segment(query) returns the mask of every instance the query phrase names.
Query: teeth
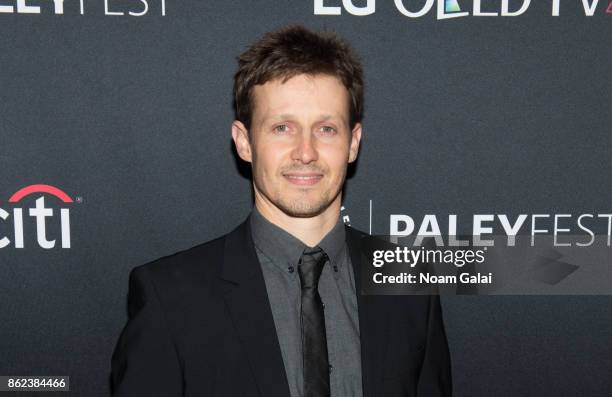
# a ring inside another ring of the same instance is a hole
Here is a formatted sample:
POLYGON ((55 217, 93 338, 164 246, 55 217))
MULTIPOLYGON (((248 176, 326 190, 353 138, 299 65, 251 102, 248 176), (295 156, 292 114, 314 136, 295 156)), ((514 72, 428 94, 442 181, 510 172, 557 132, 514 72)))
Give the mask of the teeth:
POLYGON ((317 176, 289 176, 289 178, 296 179, 306 180, 311 179, 315 179, 319 177, 317 176))

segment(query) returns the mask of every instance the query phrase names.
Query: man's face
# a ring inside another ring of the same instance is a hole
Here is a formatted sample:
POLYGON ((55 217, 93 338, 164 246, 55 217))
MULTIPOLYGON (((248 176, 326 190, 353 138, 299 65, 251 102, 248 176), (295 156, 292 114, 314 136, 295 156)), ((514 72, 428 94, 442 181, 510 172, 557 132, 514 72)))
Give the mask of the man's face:
POLYGON ((239 155, 246 161, 252 162, 253 178, 256 204, 272 205, 291 217, 314 217, 334 205, 333 209, 339 212, 342 188, 348 163, 356 160, 361 133, 361 125, 357 124, 351 131, 349 127, 348 91, 337 77, 325 75, 298 75, 283 83, 279 78, 253 88, 254 106, 250 131, 246 131, 242 123, 235 121, 232 127, 232 133, 239 155))

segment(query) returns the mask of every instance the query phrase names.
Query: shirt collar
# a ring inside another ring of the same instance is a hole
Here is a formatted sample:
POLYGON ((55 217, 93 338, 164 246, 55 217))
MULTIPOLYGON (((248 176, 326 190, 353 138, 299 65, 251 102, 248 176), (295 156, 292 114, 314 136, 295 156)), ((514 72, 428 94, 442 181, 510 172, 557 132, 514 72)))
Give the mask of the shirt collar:
MULTIPOLYGON (((302 254, 307 245, 297 238, 285 230, 267 220, 254 206, 249 218, 254 243, 256 247, 276 264, 286 270, 286 266, 296 266, 302 254)), ((342 263, 341 256, 346 244, 345 237, 345 227, 339 215, 338 220, 332 229, 323 238, 317 245, 323 249, 327 254, 333 266, 340 266, 342 263)))

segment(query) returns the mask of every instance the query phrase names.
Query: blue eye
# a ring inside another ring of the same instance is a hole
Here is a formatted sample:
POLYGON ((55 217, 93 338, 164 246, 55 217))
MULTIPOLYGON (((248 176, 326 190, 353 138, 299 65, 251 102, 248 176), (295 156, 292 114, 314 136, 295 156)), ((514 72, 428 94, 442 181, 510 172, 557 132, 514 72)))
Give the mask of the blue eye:
POLYGON ((330 126, 323 126, 322 128, 321 126, 321 131, 327 134, 332 134, 336 132, 336 129, 330 126))
POLYGON ((282 125, 275 126, 274 129, 275 132, 282 132, 280 133, 288 132, 289 128, 289 126, 285 124, 280 124, 282 125))

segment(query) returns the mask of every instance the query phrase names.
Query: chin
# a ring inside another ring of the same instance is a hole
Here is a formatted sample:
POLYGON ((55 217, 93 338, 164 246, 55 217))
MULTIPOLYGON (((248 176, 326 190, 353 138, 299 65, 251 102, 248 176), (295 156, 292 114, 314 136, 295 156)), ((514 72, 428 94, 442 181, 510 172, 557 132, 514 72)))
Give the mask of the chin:
POLYGON ((277 205, 283 212, 292 217, 301 218, 309 218, 317 216, 324 212, 330 205, 332 201, 328 202, 308 204, 303 202, 295 202, 287 205, 287 203, 278 203, 277 205))

